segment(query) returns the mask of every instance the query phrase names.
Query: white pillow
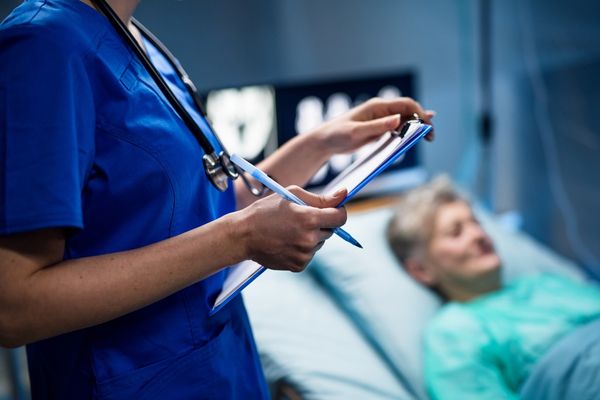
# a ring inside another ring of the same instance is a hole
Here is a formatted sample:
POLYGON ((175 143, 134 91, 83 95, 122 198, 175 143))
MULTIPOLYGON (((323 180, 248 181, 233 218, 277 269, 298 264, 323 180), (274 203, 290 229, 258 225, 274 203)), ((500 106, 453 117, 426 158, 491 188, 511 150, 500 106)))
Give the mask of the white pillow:
POLYGON ((287 272, 267 271, 247 288, 243 294, 265 373, 270 383, 284 378, 298 390, 304 399, 410 399, 411 397, 387 366, 365 340, 363 336, 308 273, 294 274, 287 272))
POLYGON ((576 279, 583 279, 584 274, 575 263, 537 242, 531 237, 521 232, 514 232, 507 229, 490 214, 477 207, 475 211, 483 227, 492 238, 496 249, 503 262, 503 275, 504 281, 510 281, 519 276, 545 272, 567 275, 576 279))
POLYGON ((354 321, 372 345, 382 356, 416 398, 425 398, 423 381, 421 349, 422 328, 440 306, 439 300, 405 274, 389 247, 385 235, 387 223, 392 214, 390 209, 381 209, 375 211, 350 215, 344 228, 362 244, 364 249, 355 248, 336 237, 331 238, 316 255, 311 266, 310 270, 328 289, 335 299, 354 321))

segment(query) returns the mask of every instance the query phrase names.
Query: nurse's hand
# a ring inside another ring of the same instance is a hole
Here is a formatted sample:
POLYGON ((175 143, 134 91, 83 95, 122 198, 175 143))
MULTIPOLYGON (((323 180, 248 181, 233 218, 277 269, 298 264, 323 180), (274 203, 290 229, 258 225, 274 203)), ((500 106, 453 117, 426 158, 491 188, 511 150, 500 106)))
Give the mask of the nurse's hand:
MULTIPOLYGON (((352 152, 369 142, 377 139, 384 133, 397 128, 406 121, 412 119, 415 113, 426 122, 430 124, 435 112, 430 110, 424 110, 419 103, 409 97, 400 97, 391 99, 373 98, 341 115, 322 124, 313 130, 294 137, 258 165, 266 173, 275 177, 279 183, 285 186, 292 184, 304 186, 310 179, 333 155, 352 152)), ((237 180, 235 184, 237 203, 240 210, 256 200, 244 186, 242 180, 237 180)), ((433 140, 433 131, 426 136, 426 140, 433 140)))
POLYGON ((319 196, 306 191, 296 186, 289 186, 289 190, 311 206, 302 206, 287 201, 276 195, 271 195, 254 203, 237 213, 240 218, 234 228, 241 237, 240 243, 244 246, 248 258, 253 260, 270 269, 285 270, 296 272, 302 271, 310 261, 315 253, 332 234, 331 228, 342 226, 346 221, 346 210, 342 208, 335 208, 347 194, 345 189, 331 196, 319 196))
MULTIPOLYGON (((335 154, 352 152, 367 143, 376 139, 385 132, 398 128, 401 124, 412 118, 414 113, 418 114, 426 123, 430 124, 435 112, 430 110, 424 110, 419 103, 409 97, 400 97, 392 99, 373 98, 352 109, 338 117, 324 123, 311 132, 331 155, 335 154)), ((433 130, 425 137, 429 141, 433 140, 434 136, 433 130)))

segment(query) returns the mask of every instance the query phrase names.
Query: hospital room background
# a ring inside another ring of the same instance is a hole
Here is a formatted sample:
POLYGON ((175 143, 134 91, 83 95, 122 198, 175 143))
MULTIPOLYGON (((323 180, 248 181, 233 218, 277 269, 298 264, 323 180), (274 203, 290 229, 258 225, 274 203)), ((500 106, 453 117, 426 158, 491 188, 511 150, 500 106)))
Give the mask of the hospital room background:
MULTIPOLYGON (((498 226, 574 267, 579 275, 598 280, 600 271, 600 2, 589 0, 433 0, 427 1, 385 0, 243 0, 206 1, 144 0, 135 15, 169 46, 205 96, 208 112, 229 148, 256 162, 294 134, 340 113, 370 96, 410 95, 437 113, 435 117, 436 140, 418 145, 402 162, 378 179, 350 209, 349 222, 355 218, 351 208, 394 195, 439 174, 447 173, 498 226)), ((0 399, 28 399, 26 362, 23 349, 1 349, 0 399)), ((280 378, 286 376, 276 356, 264 352, 261 326, 254 329, 268 377, 280 378)), ((333 159, 312 182, 313 188, 321 185, 351 162, 352 155, 333 159)), ((3 19, 19 1, 0 0, 0 15, 3 19)), ((253 323, 263 320, 261 305, 248 304, 253 323)), ((421 390, 407 390, 407 397, 424 397, 421 390)), ((265 285, 269 272, 252 284, 265 285)), ((284 310, 268 319, 286 318, 284 310)), ((306 378, 314 380, 309 362, 306 378)), ((401 342, 403 331, 397 331, 397 340, 401 342)), ((286 393, 274 393, 276 397, 286 398, 286 393)))

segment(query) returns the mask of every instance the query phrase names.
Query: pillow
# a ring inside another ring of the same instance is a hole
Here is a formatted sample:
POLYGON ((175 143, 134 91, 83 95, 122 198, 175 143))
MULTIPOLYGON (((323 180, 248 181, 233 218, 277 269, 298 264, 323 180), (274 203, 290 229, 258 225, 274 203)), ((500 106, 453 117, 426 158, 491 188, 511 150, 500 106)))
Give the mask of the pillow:
POLYGON ((308 270, 326 287, 337 302, 353 320, 368 340, 399 378, 409 389, 414 397, 425 398, 422 370, 421 347, 422 328, 440 306, 440 301, 406 275, 388 246, 385 234, 387 223, 392 214, 389 208, 369 212, 350 215, 344 228, 349 232, 363 245, 363 250, 353 247, 336 237, 332 237, 315 256, 308 270))
POLYGON ((576 279, 584 279, 584 274, 575 263, 543 246, 522 232, 512 231, 504 227, 494 216, 480 208, 476 206, 475 211, 479 220, 483 227, 493 240, 495 247, 503 262, 503 281, 510 281, 519 276, 547 272, 566 275, 576 279))
POLYGON ((411 397, 350 321, 339 309, 308 273, 294 274, 288 272, 266 271, 262 276, 246 288, 243 294, 261 359, 268 381, 275 382, 283 378, 301 394, 303 399, 410 399, 411 397))
MULTIPOLYGON (((362 250, 351 246, 336 237, 332 237, 315 256, 309 270, 328 290, 339 305, 352 319, 368 340, 395 373, 406 385, 416 398, 426 398, 423 376, 422 353, 422 335, 426 324, 441 305, 439 299, 406 274, 388 246, 385 231, 392 212, 390 207, 362 213, 350 214, 345 228, 364 246, 362 250)), ((477 213, 484 227, 492 237, 503 262, 505 275, 509 280, 519 275, 545 271, 564 273, 581 278, 576 265, 544 248, 521 233, 511 233, 502 228, 490 215, 478 209, 477 213)))

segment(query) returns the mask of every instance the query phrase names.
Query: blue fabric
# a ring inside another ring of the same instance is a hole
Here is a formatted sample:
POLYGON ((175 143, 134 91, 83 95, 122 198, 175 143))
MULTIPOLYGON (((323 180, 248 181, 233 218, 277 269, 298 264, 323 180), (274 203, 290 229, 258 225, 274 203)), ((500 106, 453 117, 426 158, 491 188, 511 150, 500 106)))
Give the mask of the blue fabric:
MULTIPOLYGON (((0 233, 6 234, 50 227, 66 227, 71 233, 66 244, 65 258, 85 257, 141 247, 182 233, 213 220, 235 209, 233 190, 220 194, 206 179, 201 161, 202 149, 162 96, 158 89, 104 17, 78 0, 26 1, 0 25, 0 233)), ((268 395, 242 299, 238 298, 211 319, 207 315, 225 277, 222 272, 147 307, 104 324, 52 338, 27 346, 33 399, 117 399, 264 398, 268 395)), ((173 71, 150 47, 149 51, 174 91, 186 102, 191 101, 173 71)))
POLYGON ((549 352, 541 358, 529 375, 519 395, 522 400, 560 400, 564 399, 593 400, 598 399, 600 376, 600 320, 597 320, 575 330, 553 346, 549 352))

